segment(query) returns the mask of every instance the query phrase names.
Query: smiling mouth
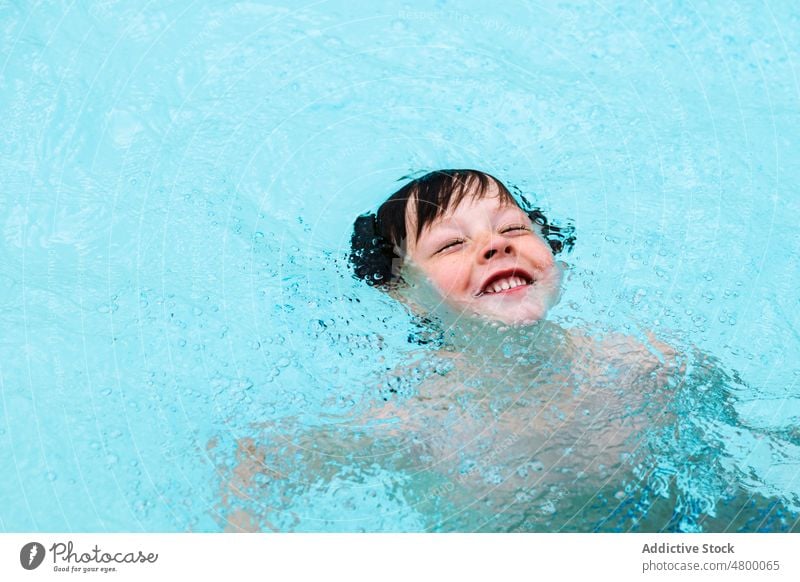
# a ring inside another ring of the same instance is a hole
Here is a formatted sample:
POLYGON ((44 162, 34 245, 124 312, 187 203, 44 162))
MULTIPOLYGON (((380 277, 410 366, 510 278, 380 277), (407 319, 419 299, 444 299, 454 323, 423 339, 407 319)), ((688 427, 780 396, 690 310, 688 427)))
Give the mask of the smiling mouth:
POLYGON ((536 280, 526 272, 519 270, 508 270, 496 273, 489 278, 483 285, 480 291, 474 295, 477 297, 488 295, 501 294, 509 291, 520 290, 525 287, 533 285, 536 280))

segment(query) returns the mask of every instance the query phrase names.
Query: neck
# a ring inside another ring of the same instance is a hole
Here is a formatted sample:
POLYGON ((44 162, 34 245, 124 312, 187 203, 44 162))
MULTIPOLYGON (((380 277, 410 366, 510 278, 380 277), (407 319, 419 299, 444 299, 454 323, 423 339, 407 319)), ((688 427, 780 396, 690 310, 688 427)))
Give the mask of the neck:
POLYGON ((435 331, 436 339, 441 342, 441 349, 450 352, 458 353, 471 359, 491 363, 513 364, 518 361, 524 361, 528 363, 539 361, 548 362, 556 351, 562 350, 568 345, 569 335, 567 331, 556 323, 544 320, 532 324, 511 326, 477 317, 467 316, 463 314, 453 318, 443 317, 441 312, 425 315, 427 328, 435 331))

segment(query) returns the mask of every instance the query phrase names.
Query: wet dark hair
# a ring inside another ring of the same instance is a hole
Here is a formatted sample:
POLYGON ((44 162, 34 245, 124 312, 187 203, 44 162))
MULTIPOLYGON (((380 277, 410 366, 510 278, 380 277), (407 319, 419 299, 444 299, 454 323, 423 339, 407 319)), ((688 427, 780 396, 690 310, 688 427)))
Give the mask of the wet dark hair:
POLYGON ((455 208, 466 198, 482 199, 490 194, 492 185, 497 186, 501 198, 507 203, 516 205, 526 212, 532 221, 539 225, 543 236, 554 254, 573 248, 575 240, 572 226, 558 226, 551 224, 540 210, 532 206, 519 190, 515 189, 516 197, 494 176, 480 171, 467 169, 434 171, 412 180, 393 194, 381 205, 376 213, 369 213, 359 216, 355 221, 351 244, 350 260, 356 276, 373 286, 390 286, 400 280, 398 269, 402 262, 402 255, 407 237, 406 226, 406 216, 409 203, 415 204, 416 234, 417 239, 426 227, 442 216, 451 208, 455 208))

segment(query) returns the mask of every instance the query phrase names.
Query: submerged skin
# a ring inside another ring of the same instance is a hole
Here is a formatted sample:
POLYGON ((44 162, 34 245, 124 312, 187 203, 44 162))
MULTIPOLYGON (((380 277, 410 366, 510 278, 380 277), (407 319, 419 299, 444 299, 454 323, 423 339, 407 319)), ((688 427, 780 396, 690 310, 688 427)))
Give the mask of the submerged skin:
POLYGON ((494 185, 495 193, 480 199, 469 197, 424 228, 419 237, 414 236, 417 230, 414 212, 407 212, 406 231, 411 234, 406 242, 404 267, 406 275, 410 271, 420 274, 433 286, 444 301, 457 312, 480 316, 510 325, 531 323, 542 319, 548 310, 558 299, 561 274, 549 246, 538 233, 527 214, 519 207, 500 196, 494 185), (499 278, 519 285, 508 289, 486 288, 486 283, 499 278))
MULTIPOLYGON (((298 510, 317 497, 325 498, 333 491, 367 500, 370 494, 398 496, 407 509, 398 515, 419 515, 420 523, 411 530, 446 531, 585 531, 589 524, 600 523, 628 497, 618 497, 625 485, 639 481, 632 468, 647 456, 646 430, 670 422, 664 389, 666 377, 680 371, 659 361, 665 354, 620 335, 599 341, 541 322, 534 333, 519 327, 506 332, 475 325, 489 341, 463 349, 417 352, 408 365, 394 370, 376 392, 385 396, 374 400, 347 419, 312 429, 291 421, 264 426, 238 443, 237 462, 224 486, 220 514, 225 516, 227 528, 235 530, 272 529, 288 531, 322 529, 311 510, 298 510), (503 336, 505 350, 493 350, 490 343, 503 336)), ((393 524, 392 516, 370 516, 343 504, 341 521, 323 527, 345 531, 355 522, 373 532, 393 524)), ((638 526, 655 532, 664 524, 660 517, 655 522, 638 526)))

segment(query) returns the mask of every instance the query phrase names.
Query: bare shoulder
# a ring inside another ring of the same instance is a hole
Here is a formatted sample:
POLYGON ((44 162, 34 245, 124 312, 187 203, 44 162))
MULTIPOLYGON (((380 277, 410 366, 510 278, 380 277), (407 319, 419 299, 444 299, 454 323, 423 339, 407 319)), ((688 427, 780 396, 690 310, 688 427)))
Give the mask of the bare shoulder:
POLYGON ((644 330, 641 338, 617 332, 610 332, 600 335, 591 335, 581 330, 570 330, 570 335, 573 345, 580 351, 610 358, 616 360, 655 365, 663 365, 672 363, 679 356, 679 352, 671 345, 665 341, 660 339, 650 330, 644 330))

